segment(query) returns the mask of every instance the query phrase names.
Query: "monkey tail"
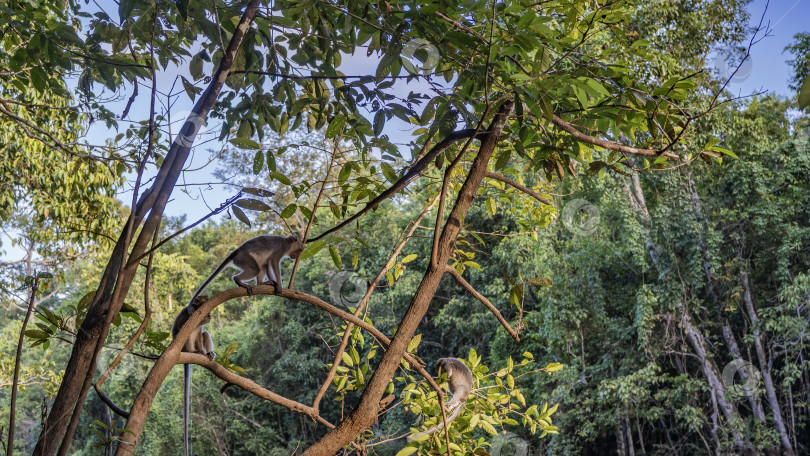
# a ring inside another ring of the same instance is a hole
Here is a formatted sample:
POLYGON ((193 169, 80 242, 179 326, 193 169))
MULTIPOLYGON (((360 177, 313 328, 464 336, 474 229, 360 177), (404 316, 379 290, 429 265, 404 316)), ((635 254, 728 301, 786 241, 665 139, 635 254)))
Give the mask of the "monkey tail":
POLYGON ((198 295, 202 293, 202 292, 227 265, 232 261, 236 254, 236 250, 233 250, 220 264, 209 276, 196 291, 189 302, 190 305, 193 304, 198 295))
POLYGON ((184 419, 184 452, 185 456, 192 456, 192 451, 190 443, 189 426, 191 407, 190 395, 191 393, 191 364, 184 364, 184 394, 183 401, 184 413, 183 411, 184 419))
MULTIPOLYGON (((408 442, 418 440, 424 437, 434 433, 440 430, 444 427, 444 422, 440 422, 440 423, 432 428, 417 434, 412 434, 407 437, 408 442)), ((448 417, 446 421, 448 425, 458 416, 465 407, 466 404, 460 401, 456 406, 452 414, 448 417)))

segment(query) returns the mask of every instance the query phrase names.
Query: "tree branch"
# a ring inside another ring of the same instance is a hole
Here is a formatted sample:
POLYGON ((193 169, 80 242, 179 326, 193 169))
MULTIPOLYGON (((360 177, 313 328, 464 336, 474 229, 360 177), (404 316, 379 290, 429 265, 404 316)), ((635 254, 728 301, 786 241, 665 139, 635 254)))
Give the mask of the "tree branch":
POLYGON ((330 428, 335 426, 320 416, 316 410, 306 405, 287 398, 264 388, 249 379, 240 376, 232 372, 204 355, 195 353, 181 352, 177 358, 177 364, 194 364, 199 365, 207 369, 214 375, 230 384, 238 386, 244 390, 256 396, 282 406, 288 409, 298 413, 304 414, 330 428))
POLYGON ((500 181, 517 189, 530 196, 534 198, 538 201, 544 204, 548 205, 552 205, 552 202, 545 198, 539 195, 539 194, 527 187, 518 183, 517 182, 499 174, 491 172, 485 172, 485 177, 500 181))
POLYGON ((501 324, 516 342, 520 342, 520 338, 518 332, 512 328, 499 311, 486 297, 481 294, 459 274, 455 268, 446 265, 446 272, 450 274, 457 282, 482 303, 492 312, 501 324))
POLYGON ((449 148, 456 141, 471 137, 483 140, 488 133, 484 132, 480 132, 476 134, 474 129, 467 129, 459 131, 453 132, 442 141, 434 146, 426 155, 413 164, 403 176, 391 186, 371 201, 361 210, 336 226, 311 239, 310 242, 316 241, 346 226, 379 204, 407 186, 416 176, 442 152, 449 148))
MULTIPOLYGON (((606 149, 629 154, 654 157, 662 156, 676 160, 680 160, 680 157, 675 154, 668 152, 664 152, 654 149, 638 148, 622 144, 617 142, 599 139, 585 134, 576 129, 574 125, 565 121, 554 114, 551 121, 559 127, 570 134, 576 139, 583 142, 601 147, 606 149)), ((667 150, 671 145, 662 150, 667 150)))

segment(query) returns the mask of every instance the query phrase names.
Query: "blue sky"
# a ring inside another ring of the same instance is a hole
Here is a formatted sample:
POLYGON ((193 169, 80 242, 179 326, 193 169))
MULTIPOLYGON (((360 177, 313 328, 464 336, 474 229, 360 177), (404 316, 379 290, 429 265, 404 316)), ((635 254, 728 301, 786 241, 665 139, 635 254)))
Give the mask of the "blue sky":
MULTIPOLYGON (((787 86, 792 72, 786 61, 792 57, 783 52, 785 47, 792 42, 796 33, 810 31, 807 20, 810 16, 810 0, 776 0, 769 3, 765 0, 754 0, 749 7, 752 28, 758 23, 767 4, 764 23, 770 23, 770 35, 755 45, 751 52, 750 62, 729 84, 729 90, 740 96, 763 91, 789 97, 794 95, 787 86)), ((200 199, 194 199, 176 190, 166 210, 167 215, 176 216, 186 214, 190 222, 206 214, 208 210, 200 199)), ((345 58, 341 70, 348 74, 373 74, 376 64, 375 60, 362 56, 345 58)), ((234 190, 217 186, 215 190, 206 193, 206 199, 210 205, 215 206, 234 194, 234 190)), ((4 237, 0 261, 13 261, 22 257, 22 251, 10 247, 10 239, 4 237)), ((131 118, 147 118, 147 97, 142 96, 133 107, 131 118)), ((210 165, 205 170, 194 173, 188 173, 184 176, 199 182, 210 182, 214 180, 210 174, 214 167, 210 165)), ((200 167, 206 163, 208 154, 205 147, 196 147, 191 168, 200 167)), ((389 131, 385 131, 398 141, 407 139, 408 133, 389 131)), ((185 95, 180 96, 180 105, 188 105, 179 109, 190 109, 190 103, 185 95)), ((161 78, 160 84, 162 89, 167 90, 171 84, 171 79, 161 78)), ((121 194, 125 205, 130 206, 132 193, 121 194)), ((172 110, 174 119, 186 117, 176 107, 172 110)), ((113 14, 118 9, 110 2, 103 0, 102 5, 110 4, 109 12, 113 14)), ((715 66, 722 66, 723 62, 715 62, 715 66)), ((178 83, 175 91, 183 87, 178 83)), ((114 109, 121 111, 123 107, 114 109)), ((106 135, 103 131, 97 132, 106 135)))
MULTIPOLYGON (((794 96, 788 87, 791 71, 786 61, 792 59, 789 53, 783 53, 785 47, 792 43, 795 34, 801 32, 810 32, 810 26, 808 20, 810 16, 810 0, 777 0, 769 2, 765 18, 765 24, 770 20, 771 35, 755 45, 751 52, 750 75, 742 81, 732 83, 731 88, 734 93, 740 92, 745 95, 762 90, 786 96, 794 96)), ((768 2, 764 0, 756 0, 748 7, 751 15, 751 25, 755 26, 759 21, 768 2)))

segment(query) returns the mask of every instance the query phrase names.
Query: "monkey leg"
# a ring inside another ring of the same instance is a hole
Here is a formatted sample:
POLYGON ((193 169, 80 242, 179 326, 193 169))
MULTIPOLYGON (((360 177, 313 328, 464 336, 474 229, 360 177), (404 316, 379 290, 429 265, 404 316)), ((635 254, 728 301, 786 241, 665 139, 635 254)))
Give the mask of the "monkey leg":
POLYGON ((201 337, 201 341, 202 345, 201 348, 202 354, 206 355, 210 360, 214 360, 216 356, 214 349, 213 343, 212 339, 210 335, 207 331, 202 331, 201 337))
MULTIPOLYGON (((246 278, 244 277, 243 277, 245 273, 243 272, 241 273, 232 277, 232 278, 235 283, 239 286, 245 288, 246 288, 247 292, 248 295, 252 295, 252 286, 246 283, 239 279, 246 278)), ((247 278, 249 280, 253 278, 253 276, 247 278)), ((257 280, 258 282, 258 277, 257 280)))
POLYGON ((281 292, 281 285, 279 281, 277 281, 272 269, 272 264, 269 262, 265 265, 267 282, 271 284, 275 287, 275 293, 281 292))

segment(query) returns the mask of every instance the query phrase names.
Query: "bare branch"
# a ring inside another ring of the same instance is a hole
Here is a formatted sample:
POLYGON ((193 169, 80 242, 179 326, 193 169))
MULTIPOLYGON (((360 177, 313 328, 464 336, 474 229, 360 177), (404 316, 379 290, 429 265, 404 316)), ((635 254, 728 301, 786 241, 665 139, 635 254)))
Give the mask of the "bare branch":
POLYGON ((471 294, 486 306, 495 316, 501 324, 516 342, 520 342, 520 338, 518 332, 512 328, 499 311, 486 297, 481 294, 458 273, 453 267, 447 266, 445 271, 448 273, 471 294))

